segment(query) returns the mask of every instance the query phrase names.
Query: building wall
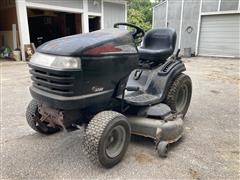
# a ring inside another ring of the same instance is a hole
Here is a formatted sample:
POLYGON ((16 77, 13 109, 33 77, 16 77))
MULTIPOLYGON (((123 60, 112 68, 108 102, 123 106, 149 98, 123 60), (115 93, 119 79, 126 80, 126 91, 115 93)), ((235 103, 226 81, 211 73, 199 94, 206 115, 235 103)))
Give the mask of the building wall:
POLYGON ((26 2, 29 2, 36 3, 49 5, 62 6, 70 8, 75 8, 82 9, 83 7, 83 0, 26 0, 26 2))
MULTIPOLYGON (((181 10, 182 2, 180 1, 171 0, 173 1, 169 1, 168 6, 168 11, 167 26, 173 28, 178 32, 180 31, 180 26, 181 10)), ((175 51, 177 51, 179 42, 179 36, 178 34, 177 38, 175 51)))
POLYGON ((227 10, 237 10, 238 8, 238 6, 239 0, 221 0, 221 5, 220 10, 226 11, 227 10))
POLYGON ((219 0, 202 0, 202 12, 211 12, 219 10, 218 9, 219 0))
POLYGON ((165 25, 166 9, 166 3, 163 4, 155 7, 153 13, 154 13, 153 16, 153 27, 164 27, 165 25))
POLYGON ((198 26, 199 10, 200 2, 199 0, 187 0, 187 3, 184 4, 183 15, 182 29, 181 46, 182 54, 185 47, 186 48, 190 48, 192 49, 192 53, 195 53, 196 43, 196 38, 197 34, 198 26))
MULTIPOLYGON (((193 54, 196 54, 195 50, 197 45, 198 24, 199 16, 200 4, 200 0, 184 0, 183 15, 182 23, 181 38, 181 54, 183 54, 184 48, 191 48, 193 54)), ((180 27, 181 4, 181 0, 178 1, 174 0, 168 0, 168 13, 167 22, 169 27, 173 27, 176 29, 178 37, 180 36, 180 32, 179 25, 180 27)), ((162 3, 162 4, 155 6, 153 16, 154 21, 153 23, 153 27, 163 27, 166 23, 166 3, 162 3)), ((219 0, 202 0, 202 13, 213 12, 218 12, 219 0)), ((220 7, 220 11, 234 10, 238 10, 239 4, 238 6, 239 0, 221 0, 220 7)), ((177 47, 178 43, 176 46, 177 47)))
POLYGON ((104 2, 104 28, 112 28, 114 24, 114 23, 121 22, 125 22, 125 4, 119 4, 108 2, 104 2))
MULTIPOLYGON (((190 48, 192 49, 192 53, 194 53, 196 45, 196 39, 198 23, 200 1, 198 0, 185 0, 183 8, 183 18, 181 34, 181 45, 180 43, 181 55, 183 52, 184 48, 190 48), (191 32, 189 32, 189 29, 191 29, 191 32)), ((180 34, 180 26, 182 1, 180 0, 179 1, 173 0, 169 0, 168 2, 168 12, 167 23, 168 27, 171 27, 175 29, 177 33, 176 51, 178 49, 180 34)), ((163 3, 163 4, 154 8, 154 20, 153 27, 164 27, 166 23, 166 5, 167 3, 163 3)))
MULTIPOLYGON (((203 0, 202 7, 202 12, 209 12, 218 11, 219 0, 203 0)), ((238 6, 239 0, 221 0, 220 5, 220 10, 222 11, 233 10, 237 10, 238 8, 238 6)))
POLYGON ((101 13, 102 9, 102 5, 101 0, 88 0, 88 11, 91 12, 97 13, 101 13))

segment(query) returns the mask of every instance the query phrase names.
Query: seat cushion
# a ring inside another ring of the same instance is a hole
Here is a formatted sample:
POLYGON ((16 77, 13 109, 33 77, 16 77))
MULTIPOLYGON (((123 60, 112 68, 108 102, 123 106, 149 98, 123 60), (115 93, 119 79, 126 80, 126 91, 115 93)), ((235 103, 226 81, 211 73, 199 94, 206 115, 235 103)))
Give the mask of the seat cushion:
POLYGON ((166 49, 155 50, 149 49, 143 47, 139 47, 141 48, 138 48, 140 55, 140 59, 143 60, 147 60, 162 63, 160 62, 165 62, 165 61, 168 57, 172 55, 172 50, 170 48, 166 49))

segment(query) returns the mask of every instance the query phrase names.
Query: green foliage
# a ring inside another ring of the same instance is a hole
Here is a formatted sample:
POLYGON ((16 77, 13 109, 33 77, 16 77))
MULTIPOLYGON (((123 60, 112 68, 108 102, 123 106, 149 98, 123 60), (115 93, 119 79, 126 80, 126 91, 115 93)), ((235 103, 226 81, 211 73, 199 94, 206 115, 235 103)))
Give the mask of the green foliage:
POLYGON ((128 0, 128 22, 131 23, 135 24, 141 27, 146 31, 148 31, 150 28, 151 30, 152 22, 152 7, 153 5, 150 0, 128 0))
POLYGON ((146 31, 150 29, 151 27, 151 22, 147 21, 146 22, 146 17, 139 11, 134 9, 130 9, 128 12, 128 22, 135 24, 141 27, 142 28, 146 31))

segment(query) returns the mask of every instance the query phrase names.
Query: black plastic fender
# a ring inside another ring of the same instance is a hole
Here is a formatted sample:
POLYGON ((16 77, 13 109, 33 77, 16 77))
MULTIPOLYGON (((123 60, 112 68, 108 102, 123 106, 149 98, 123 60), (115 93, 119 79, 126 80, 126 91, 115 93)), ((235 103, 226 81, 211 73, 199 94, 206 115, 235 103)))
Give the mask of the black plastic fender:
POLYGON ((158 98, 158 102, 157 103, 163 102, 166 97, 167 93, 169 90, 175 78, 181 74, 182 72, 186 70, 185 66, 182 61, 178 60, 168 60, 162 65, 153 69, 137 69, 133 71, 130 75, 127 83, 127 87, 135 87, 139 89, 139 92, 148 94, 159 97, 158 98))
MULTIPOLYGON (((178 60, 176 61, 169 61, 162 66, 160 72, 159 70, 158 75, 155 80, 154 78, 153 81, 154 84, 156 80, 160 85, 156 88, 159 88, 160 96, 160 101, 163 101, 166 97, 167 93, 169 90, 175 78, 183 72, 186 71, 186 68, 182 61, 178 60)), ((148 87, 151 88, 153 87, 148 87)), ((150 88, 149 90, 151 91, 150 88)))

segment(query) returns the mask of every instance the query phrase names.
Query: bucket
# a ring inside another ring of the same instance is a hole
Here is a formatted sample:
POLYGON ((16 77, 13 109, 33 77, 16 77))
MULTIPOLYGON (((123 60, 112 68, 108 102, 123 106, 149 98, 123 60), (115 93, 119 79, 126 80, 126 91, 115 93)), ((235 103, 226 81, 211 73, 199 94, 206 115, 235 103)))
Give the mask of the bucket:
POLYGON ((21 51, 19 50, 14 50, 13 52, 13 56, 16 61, 21 61, 21 51))
POLYGON ((189 57, 187 58, 191 57, 191 48, 184 48, 184 57, 189 57))

